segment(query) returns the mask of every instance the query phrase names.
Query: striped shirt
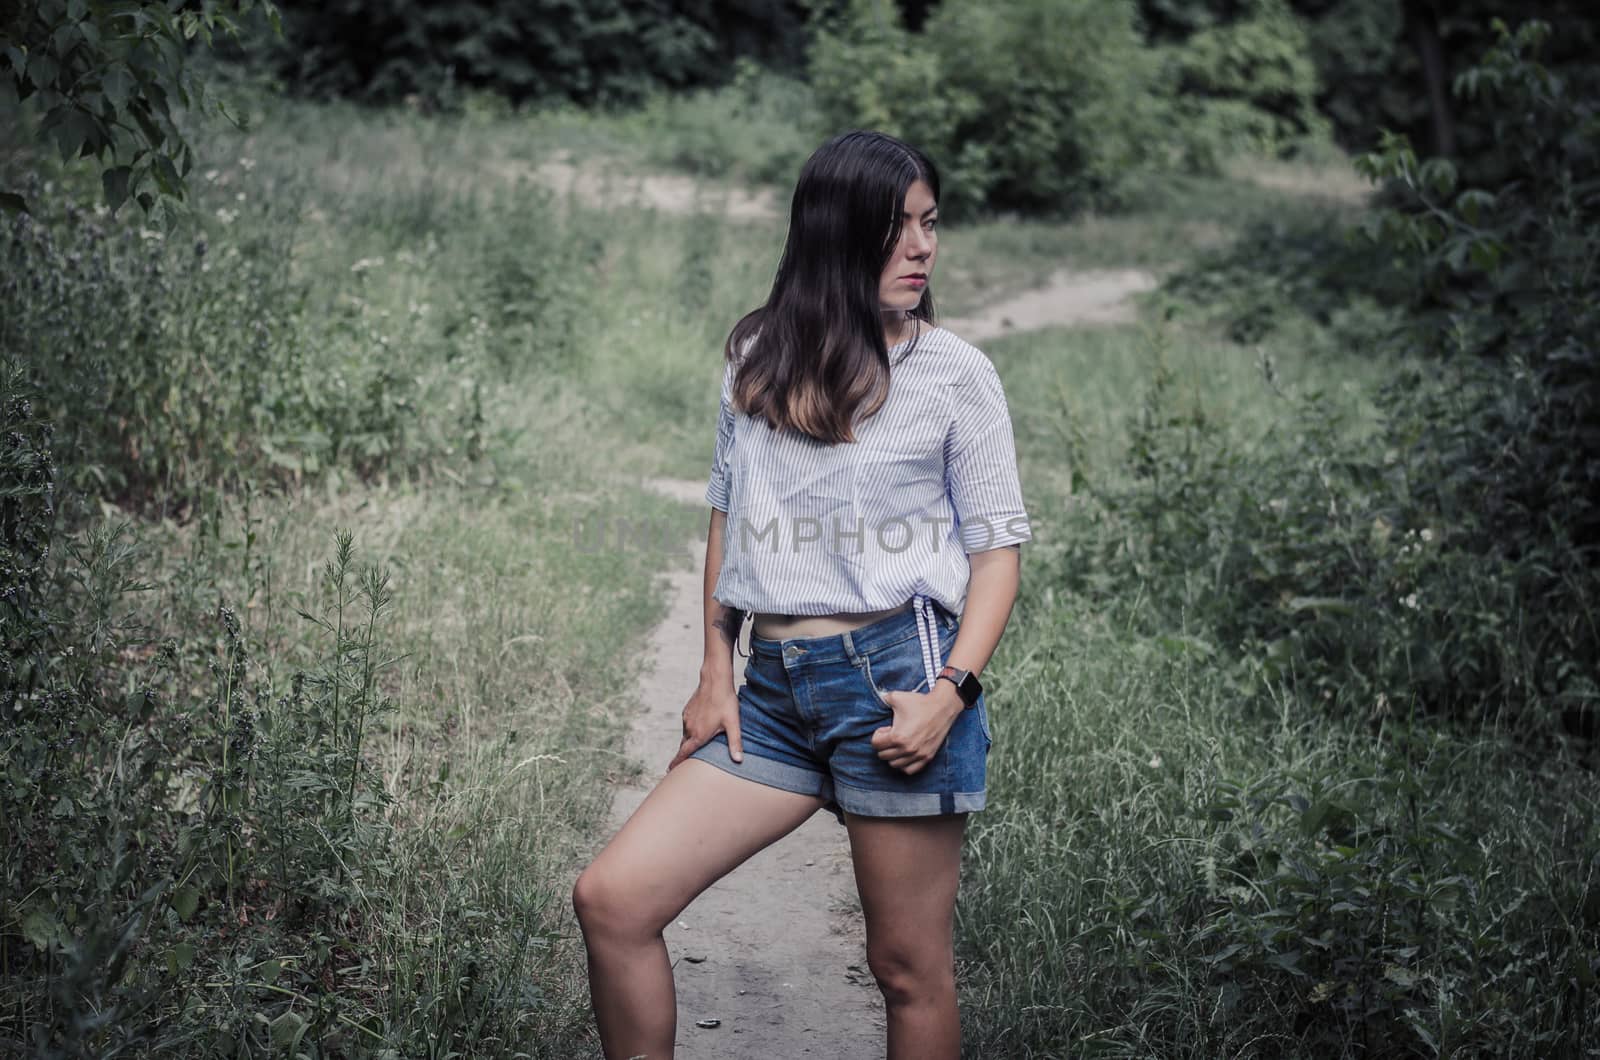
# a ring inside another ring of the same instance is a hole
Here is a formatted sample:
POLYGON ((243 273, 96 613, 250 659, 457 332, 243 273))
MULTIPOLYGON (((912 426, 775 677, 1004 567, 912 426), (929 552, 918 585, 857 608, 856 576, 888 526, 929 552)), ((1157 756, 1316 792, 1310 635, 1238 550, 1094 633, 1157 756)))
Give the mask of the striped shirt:
POLYGON ((941 665, 929 599, 958 615, 964 610, 970 571, 968 555, 1033 539, 1020 489, 1012 424, 1002 385, 992 362, 981 350, 938 326, 923 333, 903 360, 895 359, 913 340, 892 347, 889 395, 880 410, 856 426, 856 442, 828 445, 792 430, 780 432, 731 405, 736 363, 724 369, 714 456, 704 499, 727 514, 722 561, 712 598, 742 611, 802 615, 867 612, 896 607, 910 599, 917 608, 930 689, 941 665))

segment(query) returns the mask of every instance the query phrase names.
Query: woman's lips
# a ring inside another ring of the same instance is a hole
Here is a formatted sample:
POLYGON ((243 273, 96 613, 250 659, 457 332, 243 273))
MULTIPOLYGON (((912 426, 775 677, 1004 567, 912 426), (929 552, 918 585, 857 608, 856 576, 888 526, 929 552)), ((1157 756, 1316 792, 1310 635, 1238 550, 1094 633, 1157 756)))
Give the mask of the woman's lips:
POLYGON ((903 282, 920 287, 926 284, 926 278, 921 276, 906 276, 901 278, 903 282))

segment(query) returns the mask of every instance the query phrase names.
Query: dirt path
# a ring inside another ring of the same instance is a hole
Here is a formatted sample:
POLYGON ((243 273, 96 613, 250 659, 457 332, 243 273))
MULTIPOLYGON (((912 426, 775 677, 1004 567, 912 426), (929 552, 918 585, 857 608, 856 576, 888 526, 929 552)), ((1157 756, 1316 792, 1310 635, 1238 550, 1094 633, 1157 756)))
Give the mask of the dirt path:
POLYGON ((941 323, 956 334, 974 343, 1016 332, 1055 326, 1079 326, 1130 322, 1136 317, 1131 295, 1154 289, 1158 281, 1153 274, 1139 269, 1082 270, 1058 270, 1044 286, 1023 292, 972 317, 944 319, 941 323))
POLYGON ((558 151, 535 167, 519 161, 502 160, 494 165, 502 175, 511 179, 530 177, 561 195, 573 194, 584 204, 599 208, 614 208, 621 202, 642 202, 667 213, 715 213, 730 220, 768 220, 780 217, 780 204, 770 188, 751 189, 744 186, 714 182, 676 173, 626 171, 591 160, 576 161, 570 151, 558 151))
MULTIPOLYGON (((816 1057, 831 1060, 882 1060, 886 1035, 882 998, 867 968, 863 930, 845 831, 831 814, 821 811, 796 830, 752 857, 696 898, 664 934, 674 966, 678 1003, 677 1057, 683 1060, 816 1057), (697 1021, 719 1019, 719 1027, 701 1028, 697 1021)), ((691 571, 670 571, 669 611, 649 637, 650 667, 641 679, 638 696, 643 709, 633 725, 627 751, 647 766, 642 786, 619 789, 612 809, 611 834, 618 830, 662 775, 680 743, 682 707, 696 685, 702 648, 704 541, 686 542, 695 560, 691 571)), ((704 482, 657 479, 648 486, 689 503, 703 505, 704 482)), ((735 658, 736 682, 743 684, 743 658, 735 658)))
MULTIPOLYGON (((781 217, 780 205, 771 188, 751 189, 677 174, 656 172, 621 172, 598 163, 576 161, 569 151, 560 151, 531 169, 525 162, 499 162, 501 174, 512 178, 531 177, 562 194, 573 194, 591 205, 615 205, 615 200, 643 202, 661 211, 680 214, 713 213, 730 220, 769 220, 781 217)), ((1044 285, 996 304, 976 316, 940 321, 952 331, 974 343, 1010 333, 1056 326, 1087 326, 1131 322, 1136 315, 1130 296, 1156 287, 1156 276, 1139 269, 1063 270, 1056 271, 1044 285)))

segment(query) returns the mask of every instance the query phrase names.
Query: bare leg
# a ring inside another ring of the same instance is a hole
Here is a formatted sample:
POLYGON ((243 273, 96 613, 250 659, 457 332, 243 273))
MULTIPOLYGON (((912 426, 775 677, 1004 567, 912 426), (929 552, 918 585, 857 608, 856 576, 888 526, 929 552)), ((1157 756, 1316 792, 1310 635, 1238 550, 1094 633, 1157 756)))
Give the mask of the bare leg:
POLYGON ((857 883, 865 918, 869 966, 885 999, 888 1019, 888 1060, 960 1060, 961 1034, 955 987, 953 929, 966 814, 893 818, 860 816, 845 813, 857 883))
POLYGON ((702 891, 757 852, 800 825, 824 804, 822 798, 784 791, 736 776, 698 759, 687 759, 668 772, 575 882, 572 901, 585 939, 591 996, 606 1060, 665 1060, 673 1056, 676 1026, 676 998, 671 966, 662 930, 702 891))

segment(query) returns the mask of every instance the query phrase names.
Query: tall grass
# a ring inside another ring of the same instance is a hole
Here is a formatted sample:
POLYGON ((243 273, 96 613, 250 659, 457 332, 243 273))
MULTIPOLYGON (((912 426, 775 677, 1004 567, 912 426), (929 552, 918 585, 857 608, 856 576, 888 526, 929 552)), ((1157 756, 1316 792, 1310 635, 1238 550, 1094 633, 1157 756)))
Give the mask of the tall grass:
MULTIPOLYGON (((1600 957, 1600 805, 1583 748, 1537 750, 1502 733, 1414 715, 1404 686, 1376 689, 1358 706, 1355 686, 1320 695, 1275 653, 1227 637, 1238 588, 1212 585, 1217 570, 1236 571, 1225 507, 1232 496, 1280 493, 1295 473, 1315 484, 1315 458, 1335 463, 1370 434, 1370 388, 1390 370, 1327 340, 1303 344, 1304 320, 1251 349, 1226 340, 1226 325, 1193 323, 1018 337, 991 345, 1012 396, 1023 474, 1042 531, 1024 561, 1023 591, 991 671, 994 703, 991 807, 975 818, 958 919, 971 1053, 1004 1056, 1587 1055, 1600 1014, 1592 979, 1600 957), (1343 412, 1310 423, 1310 394, 1343 412), (1226 435, 1228 461, 1219 460, 1208 431, 1226 435)), ((1283 533, 1323 541, 1310 519, 1299 532, 1268 517, 1237 530, 1270 563, 1283 533)))
MULTIPOLYGON (((207 158, 193 179, 194 229, 167 234, 94 210, 90 188, 19 146, 7 164, 37 177, 39 216, 14 223, 12 248, 33 258, 7 275, 6 354, 23 374, 6 392, 7 428, 29 442, 4 468, 57 561, 8 533, 8 573, 43 610, 7 613, 8 647, 25 620, 38 649, 8 674, 6 722, 8 865, 0 940, 5 1049, 100 1055, 120 1048, 183 1055, 296 1048, 337 1054, 563 1056, 583 1051, 593 1031, 568 901, 571 873, 599 835, 615 780, 637 768, 622 752, 643 635, 660 611, 653 574, 668 557, 625 542, 598 551, 578 536, 579 523, 651 522, 693 534, 679 507, 639 490, 634 459, 651 449, 651 411, 616 403, 599 353, 635 339, 638 323, 607 304, 665 305, 672 293, 627 291, 617 263, 657 231, 646 214, 586 209, 514 174, 461 162, 512 134, 393 114, 381 118, 263 101, 257 134, 206 129, 207 158), (55 352, 122 350, 78 376, 55 352), (97 346, 58 326, 73 313, 97 346), (58 466, 53 509, 41 468, 58 466), (136 402, 146 420, 118 414, 119 401, 136 402), (637 447, 614 443, 628 422, 637 447), (250 337, 270 331, 270 357, 250 337)), ((680 368, 680 393, 720 370, 699 329, 677 323, 638 348, 680 368)), ((713 260, 699 282, 702 306, 723 281, 713 260)))

